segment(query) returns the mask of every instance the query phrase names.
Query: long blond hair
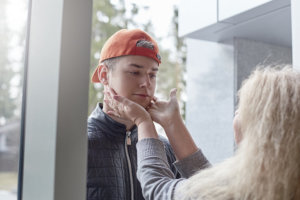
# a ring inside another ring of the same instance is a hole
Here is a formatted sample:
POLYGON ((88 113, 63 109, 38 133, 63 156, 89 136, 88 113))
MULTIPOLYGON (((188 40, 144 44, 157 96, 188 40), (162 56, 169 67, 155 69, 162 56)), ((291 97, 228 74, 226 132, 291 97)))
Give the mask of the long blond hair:
POLYGON ((256 69, 247 80, 243 82, 243 86, 239 92, 239 119, 243 138, 234 156, 215 166, 209 169, 201 171, 189 179, 177 190, 181 197, 180 199, 194 199, 233 200, 237 199, 242 200, 286 200, 299 199, 300 181, 300 74, 289 66, 282 67, 269 67, 256 69))

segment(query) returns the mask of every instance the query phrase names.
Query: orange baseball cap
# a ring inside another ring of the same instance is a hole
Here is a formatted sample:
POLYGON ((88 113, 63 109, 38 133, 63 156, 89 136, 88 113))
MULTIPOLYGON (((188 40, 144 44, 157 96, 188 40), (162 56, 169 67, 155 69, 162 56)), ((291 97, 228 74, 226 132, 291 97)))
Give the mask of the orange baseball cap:
MULTIPOLYGON (((111 58, 127 55, 136 55, 145 56, 154 59, 159 65, 161 62, 161 58, 159 52, 158 46, 154 39, 149 35, 145 32, 139 29, 135 29, 129 30, 125 29, 121 29, 112 35, 105 43, 101 51, 100 59, 99 60, 99 64, 105 60, 111 58), (138 42, 142 40, 150 41, 153 45, 153 48, 148 48, 139 46, 138 42)), ((92 82, 100 82, 98 75, 98 66, 93 74, 92 78, 92 82)))

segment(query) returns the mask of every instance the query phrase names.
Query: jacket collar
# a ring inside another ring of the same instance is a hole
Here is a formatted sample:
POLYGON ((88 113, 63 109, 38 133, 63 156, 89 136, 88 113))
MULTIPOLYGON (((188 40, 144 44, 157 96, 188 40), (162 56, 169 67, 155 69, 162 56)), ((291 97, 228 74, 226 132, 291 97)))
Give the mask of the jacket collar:
MULTIPOLYGON (((124 137, 124 136, 126 132, 126 126, 123 124, 118 122, 113 119, 102 110, 103 106, 103 104, 102 103, 98 103, 96 107, 89 117, 88 121, 89 125, 91 125, 98 130, 110 136, 120 136, 124 137)), ((130 131, 133 133, 135 133, 138 127, 134 126, 133 127, 130 131)))

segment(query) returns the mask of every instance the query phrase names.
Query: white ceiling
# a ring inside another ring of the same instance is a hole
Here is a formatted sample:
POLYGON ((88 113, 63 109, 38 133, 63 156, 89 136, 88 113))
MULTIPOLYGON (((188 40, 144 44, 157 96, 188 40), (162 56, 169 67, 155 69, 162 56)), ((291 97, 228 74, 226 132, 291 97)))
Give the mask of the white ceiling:
MULTIPOLYGON (((266 12, 258 12, 254 10, 238 15, 224 21, 219 22, 203 29, 198 30, 189 34, 185 35, 185 37, 203 40, 206 40, 226 43, 236 37, 249 39, 278 45, 290 47, 292 46, 291 21, 291 10, 290 5, 285 5, 283 6, 272 10, 270 9, 266 12)), ((259 9, 263 10, 263 7, 259 9)))

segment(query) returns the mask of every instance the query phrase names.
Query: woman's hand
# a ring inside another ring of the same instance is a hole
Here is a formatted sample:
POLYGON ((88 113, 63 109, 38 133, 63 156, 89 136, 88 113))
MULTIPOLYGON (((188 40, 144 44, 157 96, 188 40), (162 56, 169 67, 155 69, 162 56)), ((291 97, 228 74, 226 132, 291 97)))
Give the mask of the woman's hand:
POLYGON ((136 124, 137 126, 141 123, 146 121, 150 121, 152 122, 151 118, 148 112, 143 107, 136 103, 124 97, 117 95, 117 94, 113 89, 108 87, 106 91, 107 97, 104 101, 108 106, 109 109, 107 113, 114 116, 124 118, 129 120, 136 124))
POLYGON ((154 103, 151 104, 148 110, 153 120, 154 121, 158 123, 164 128, 168 127, 170 124, 174 123, 174 120, 181 116, 180 115, 180 114, 178 102, 176 96, 177 89, 175 88, 170 91, 170 96, 168 100, 169 101, 159 101, 155 99, 154 98, 154 103))
POLYGON ((114 116, 119 117, 130 120, 137 125, 139 131, 138 132, 138 139, 140 140, 146 138, 158 138, 158 135, 150 115, 145 109, 145 108, 134 102, 124 97, 117 95, 115 91, 111 88, 108 88, 107 92, 106 93, 107 98, 104 100, 108 106, 109 108, 108 112, 107 113, 114 116))

